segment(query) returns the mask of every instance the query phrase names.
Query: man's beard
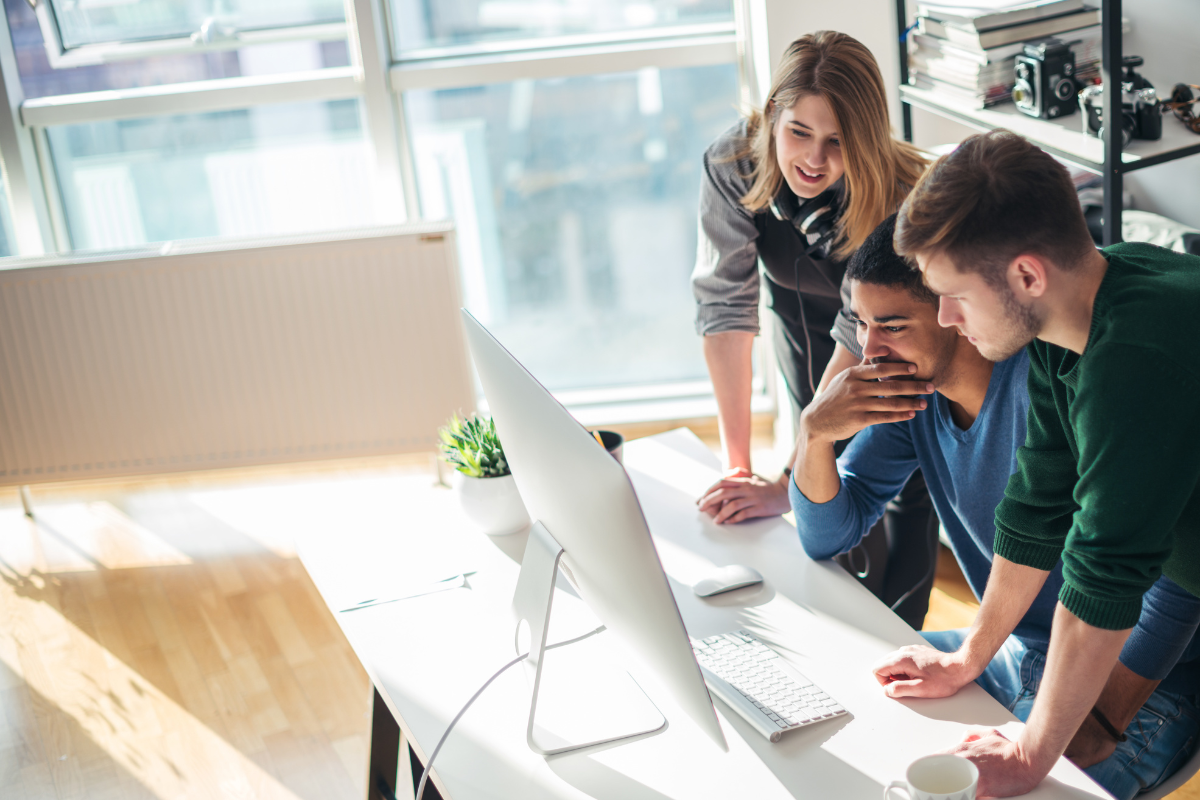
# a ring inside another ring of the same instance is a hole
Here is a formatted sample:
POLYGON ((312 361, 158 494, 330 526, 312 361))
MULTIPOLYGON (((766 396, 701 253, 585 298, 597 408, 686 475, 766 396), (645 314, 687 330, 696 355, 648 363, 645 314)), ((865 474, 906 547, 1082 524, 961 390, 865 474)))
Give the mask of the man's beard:
POLYGON ((998 291, 1002 301, 1005 320, 1007 324, 997 340, 986 344, 981 341, 976 345, 980 354, 990 361, 999 362, 1006 360, 1028 345, 1042 329, 1043 320, 1032 307, 1021 304, 1009 287, 1005 286, 998 291))
POLYGON ((946 386, 953 385, 956 381, 957 376, 952 366, 954 359, 954 345, 951 343, 939 353, 937 358, 931 366, 931 374, 927 380, 940 389, 946 386))

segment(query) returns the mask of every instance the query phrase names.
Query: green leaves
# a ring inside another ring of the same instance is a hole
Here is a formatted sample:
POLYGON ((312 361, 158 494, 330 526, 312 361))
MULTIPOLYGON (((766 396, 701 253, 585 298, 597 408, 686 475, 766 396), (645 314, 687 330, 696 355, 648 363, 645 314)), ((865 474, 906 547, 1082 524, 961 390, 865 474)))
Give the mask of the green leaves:
POLYGON ((512 472, 509 468, 492 419, 482 419, 476 416, 463 420, 456 413, 447 425, 439 430, 443 460, 452 465, 463 474, 473 477, 501 477, 512 472))

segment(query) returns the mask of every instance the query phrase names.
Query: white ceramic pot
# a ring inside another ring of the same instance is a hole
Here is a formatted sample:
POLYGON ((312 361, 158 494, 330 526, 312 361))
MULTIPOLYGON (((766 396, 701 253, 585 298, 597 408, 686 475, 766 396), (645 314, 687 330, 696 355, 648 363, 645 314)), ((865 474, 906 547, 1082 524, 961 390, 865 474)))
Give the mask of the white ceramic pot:
POLYGON ((531 522, 512 475, 500 477, 477 478, 457 473, 458 489, 461 506, 466 515, 487 535, 504 535, 518 532, 529 526, 531 522))

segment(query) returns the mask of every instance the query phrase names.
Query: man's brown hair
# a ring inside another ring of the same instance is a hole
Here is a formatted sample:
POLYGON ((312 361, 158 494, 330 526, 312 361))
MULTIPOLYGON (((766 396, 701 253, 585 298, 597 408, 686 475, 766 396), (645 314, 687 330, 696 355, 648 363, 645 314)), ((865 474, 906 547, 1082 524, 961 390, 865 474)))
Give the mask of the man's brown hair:
POLYGON ((1007 267, 1021 254, 1037 254, 1061 269, 1073 270, 1094 247, 1071 177, 1065 167, 1045 152, 1011 131, 999 129, 967 138, 954 151, 936 160, 903 203, 898 216, 894 241, 896 253, 911 260, 917 254, 945 254, 961 272, 978 273, 993 286, 1004 284, 1007 267))

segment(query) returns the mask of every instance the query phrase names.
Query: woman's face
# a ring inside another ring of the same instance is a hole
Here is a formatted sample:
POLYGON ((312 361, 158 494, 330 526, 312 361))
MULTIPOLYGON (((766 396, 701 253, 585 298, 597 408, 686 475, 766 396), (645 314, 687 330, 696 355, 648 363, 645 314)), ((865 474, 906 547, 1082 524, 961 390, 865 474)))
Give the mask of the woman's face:
POLYGON ((827 101, 819 95, 811 95, 800 98, 792 107, 781 110, 774 132, 776 152, 779 166, 789 187, 800 198, 814 198, 842 177, 844 168, 841 140, 832 109, 827 101))

